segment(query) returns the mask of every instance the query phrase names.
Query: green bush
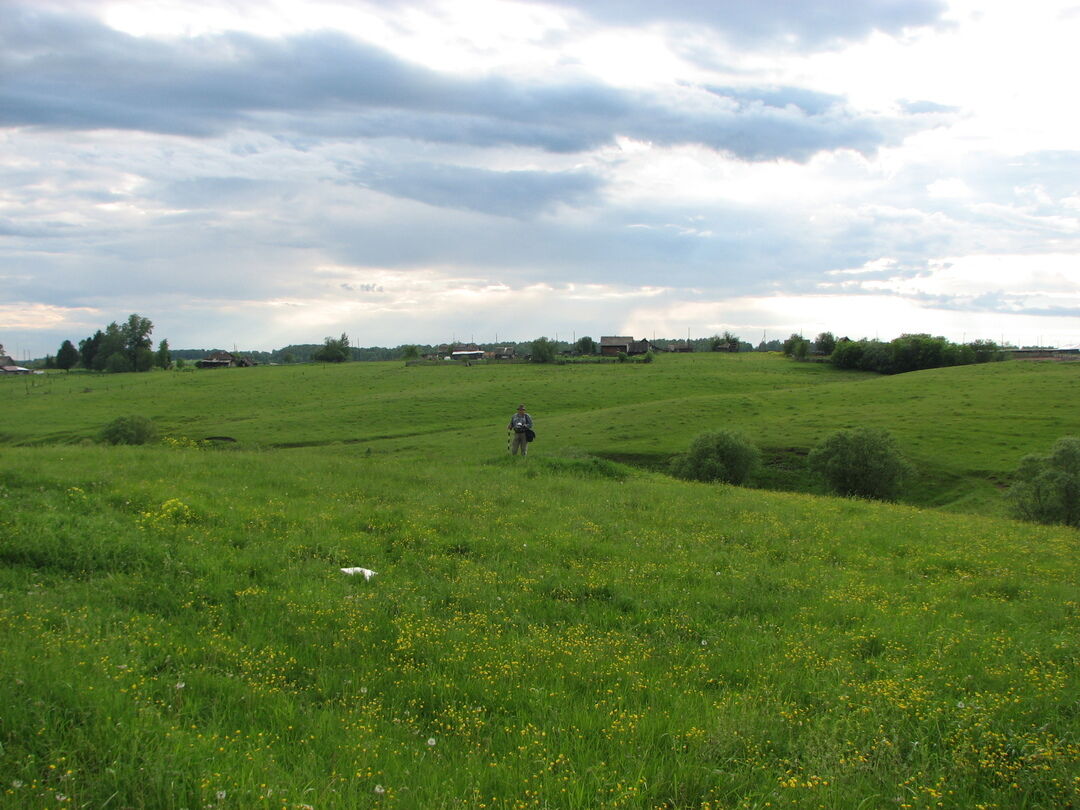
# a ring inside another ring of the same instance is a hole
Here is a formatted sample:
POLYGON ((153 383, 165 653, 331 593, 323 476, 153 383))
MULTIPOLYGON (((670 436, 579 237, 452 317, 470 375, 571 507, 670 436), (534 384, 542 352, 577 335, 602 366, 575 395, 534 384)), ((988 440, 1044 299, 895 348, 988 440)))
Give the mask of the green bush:
POLYGON ((1060 438, 1053 446, 1048 456, 1030 455, 1023 458, 1015 476, 1016 480, 1008 493, 1015 514, 1023 519, 1052 524, 1063 524, 1080 528, 1080 438, 1071 436, 1060 438))
POLYGON ((826 439, 809 454, 808 461, 811 470, 821 476, 829 490, 841 495, 881 500, 895 500, 904 481, 911 474, 911 467, 902 457, 890 432, 880 429, 858 428, 851 430, 839 431, 826 439))
POLYGON ((556 355, 556 344, 545 337, 541 337, 532 342, 531 346, 530 361, 536 363, 551 363, 555 361, 556 355))
POLYGON ((117 418, 104 427, 100 435, 103 442, 114 445, 140 445, 155 442, 158 437, 158 431, 156 425, 148 418, 141 416, 129 416, 117 418))
POLYGON ((760 452, 756 446, 741 434, 727 430, 699 435, 693 440, 687 453, 672 460, 670 470, 673 475, 682 479, 708 482, 717 481, 733 484, 743 484, 760 463, 760 452))

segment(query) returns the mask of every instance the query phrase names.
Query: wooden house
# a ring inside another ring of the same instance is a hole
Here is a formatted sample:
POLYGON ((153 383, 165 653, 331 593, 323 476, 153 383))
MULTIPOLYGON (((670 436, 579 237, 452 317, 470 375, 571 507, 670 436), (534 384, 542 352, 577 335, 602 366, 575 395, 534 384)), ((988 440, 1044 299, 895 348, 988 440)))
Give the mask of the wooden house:
POLYGON ((634 355, 644 354, 650 351, 651 346, 648 340, 636 340, 631 336, 602 336, 600 342, 600 355, 605 356, 618 356, 619 354, 634 355))

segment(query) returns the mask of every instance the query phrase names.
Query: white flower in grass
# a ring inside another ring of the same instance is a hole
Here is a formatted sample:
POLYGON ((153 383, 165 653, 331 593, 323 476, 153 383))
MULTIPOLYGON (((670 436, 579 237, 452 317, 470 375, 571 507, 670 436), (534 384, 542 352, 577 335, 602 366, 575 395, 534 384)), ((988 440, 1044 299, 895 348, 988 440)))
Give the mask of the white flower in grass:
POLYGON ((225 790, 218 790, 215 795, 219 801, 225 799, 227 794, 225 790))
POLYGON ((434 737, 430 737, 427 741, 427 745, 430 747, 434 747, 436 744, 436 740, 434 737))
POLYGON ((187 684, 183 681, 178 681, 175 685, 175 689, 180 690, 184 689, 186 685, 187 684))
POLYGON ((373 791, 377 794, 384 794, 387 790, 380 784, 376 784, 373 791))

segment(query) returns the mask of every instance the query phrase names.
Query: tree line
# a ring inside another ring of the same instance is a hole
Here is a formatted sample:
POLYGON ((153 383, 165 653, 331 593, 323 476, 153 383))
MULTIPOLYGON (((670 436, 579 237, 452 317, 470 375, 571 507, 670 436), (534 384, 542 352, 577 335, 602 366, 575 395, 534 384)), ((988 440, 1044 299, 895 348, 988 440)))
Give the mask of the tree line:
MULTIPOLYGON (((708 337, 684 340, 654 339, 651 346, 661 351, 687 348, 695 352, 721 352, 778 351, 798 361, 819 357, 839 368, 864 370, 887 374, 947 366, 989 362, 1004 359, 1006 353, 993 341, 981 340, 958 344, 927 334, 907 334, 888 342, 866 339, 837 338, 830 332, 822 332, 812 341, 794 333, 786 340, 762 340, 756 347, 730 331, 708 337)), ((124 323, 112 323, 77 344, 65 339, 55 356, 46 356, 43 367, 66 369, 80 367, 90 370, 117 372, 145 371, 155 367, 167 368, 204 357, 216 350, 196 349, 172 350, 164 339, 154 352, 150 339, 154 324, 148 319, 133 313, 124 323)), ((245 351, 242 355, 258 363, 282 363, 406 360, 439 352, 446 345, 405 344, 394 347, 352 347, 345 332, 339 338, 327 337, 322 344, 293 344, 271 351, 245 351)), ((559 356, 590 356, 599 353, 598 341, 586 336, 570 341, 542 337, 535 340, 476 344, 481 350, 512 349, 519 356, 529 356, 536 362, 550 362, 559 356)))
POLYGON ((89 370, 115 373, 148 371, 154 367, 169 368, 172 362, 168 341, 162 338, 155 352, 150 336, 153 331, 153 322, 133 312, 124 323, 113 322, 78 343, 78 347, 70 340, 64 340, 54 357, 50 356, 45 358, 45 367, 66 370, 79 367, 89 370))
POLYGON ((953 343, 942 337, 935 337, 925 333, 905 334, 888 342, 866 339, 854 341, 845 337, 837 339, 829 332, 823 332, 812 342, 794 333, 783 343, 782 350, 785 355, 797 360, 807 360, 812 354, 826 357, 831 364, 838 368, 871 371, 883 374, 894 374, 926 369, 991 362, 1005 359, 1005 353, 999 345, 990 340, 978 340, 967 343, 953 343))

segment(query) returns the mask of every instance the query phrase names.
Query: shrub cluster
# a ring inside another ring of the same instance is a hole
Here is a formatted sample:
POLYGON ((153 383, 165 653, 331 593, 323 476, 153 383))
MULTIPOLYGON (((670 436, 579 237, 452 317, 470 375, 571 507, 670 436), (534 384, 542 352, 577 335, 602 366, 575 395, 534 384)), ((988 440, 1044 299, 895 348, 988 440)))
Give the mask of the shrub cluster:
POLYGON ((1070 436, 1058 439, 1047 456, 1029 455, 1023 458, 1016 474, 1016 480, 1008 493, 1014 512, 1020 518, 1042 523, 1059 524, 1080 527, 1080 438, 1070 436))
POLYGON ((724 430, 700 435, 693 440, 687 453, 673 459, 670 470, 674 476, 688 480, 708 482, 718 481, 731 484, 743 484, 760 463, 760 450, 740 433, 724 430))
POLYGON ((140 445, 155 442, 158 437, 158 430, 155 424, 148 418, 141 416, 126 416, 115 419, 103 428, 100 435, 102 442, 114 445, 140 445))
POLYGON ((838 432, 829 437, 811 452, 808 458, 809 467, 822 477, 827 487, 836 494, 882 500, 895 500, 905 479, 911 474, 911 468, 901 455, 891 434, 884 430, 868 428, 858 428, 838 432))
POLYGON ((886 374, 892 374, 932 368, 990 362, 1004 359, 1004 353, 995 342, 981 340, 963 344, 952 343, 942 337, 932 337, 927 334, 906 334, 887 343, 876 340, 865 340, 854 341, 843 339, 836 343, 829 359, 838 368, 866 370, 886 374))

